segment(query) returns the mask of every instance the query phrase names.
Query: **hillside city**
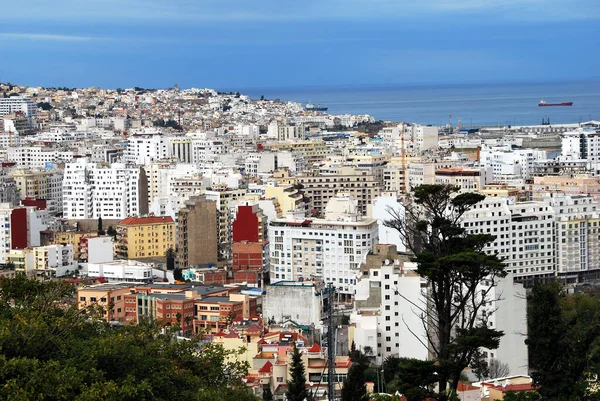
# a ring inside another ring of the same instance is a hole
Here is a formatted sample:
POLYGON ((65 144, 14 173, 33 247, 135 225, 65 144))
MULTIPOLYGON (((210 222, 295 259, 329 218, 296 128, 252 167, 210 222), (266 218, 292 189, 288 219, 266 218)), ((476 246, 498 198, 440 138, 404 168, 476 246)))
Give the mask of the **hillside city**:
MULTIPOLYGON (((0 233, 0 276, 9 278, 21 274, 44 281, 61 280, 77 288, 74 302, 80 310, 99 306, 102 319, 113 325, 136 325, 147 319, 179 327, 179 339, 201 335, 203 341, 221 345, 227 350, 245 350, 234 357, 250 366, 243 380, 250 393, 261 398, 268 387, 273 399, 284 400, 290 378, 291 346, 301 349, 308 389, 314 399, 326 399, 330 381, 338 394, 350 371, 354 348, 363 351, 375 367, 392 357, 431 360, 430 340, 423 329, 424 316, 415 305, 427 304, 428 284, 403 237, 388 220, 406 221, 414 208, 409 199, 420 185, 454 185, 459 194, 476 193, 484 199, 463 213, 458 223, 467 233, 495 236, 482 251, 504 261, 506 275, 479 282, 472 292, 483 295, 487 325, 504 333, 496 348, 481 348, 484 361, 502 363, 502 376, 478 377, 470 367, 464 371, 470 382, 457 388, 462 400, 501 399, 506 391, 533 391, 527 340, 527 297, 535 283, 559 281, 573 291, 600 281, 600 122, 491 127, 432 126, 403 122, 381 121, 370 115, 335 115, 297 103, 205 89, 160 89, 42 88, 0 83, 0 219, 4 220, 0 233)), ((386 393, 386 379, 367 382, 370 393, 386 393)))

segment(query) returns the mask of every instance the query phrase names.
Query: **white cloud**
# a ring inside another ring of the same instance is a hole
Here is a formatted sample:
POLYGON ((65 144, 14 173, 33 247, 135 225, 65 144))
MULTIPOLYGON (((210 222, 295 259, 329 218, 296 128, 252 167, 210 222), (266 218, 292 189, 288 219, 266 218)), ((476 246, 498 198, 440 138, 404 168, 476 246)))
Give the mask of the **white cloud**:
POLYGON ((56 0, 52 2, 45 0, 24 0, 20 2, 11 2, 2 10, 16 20, 72 21, 109 22, 123 20, 150 20, 158 23, 170 21, 207 22, 234 22, 247 21, 264 22, 287 21, 349 20, 398 19, 410 17, 424 18, 424 22, 433 17, 472 15, 492 20, 538 20, 553 21, 591 19, 600 19, 600 1, 596 0, 423 0, 308 0, 297 2, 274 0, 204 0, 200 1, 180 0, 56 0))
POLYGON ((99 39, 91 37, 86 36, 68 35, 49 34, 29 33, 18 33, 0 32, 0 37, 10 39, 40 41, 66 41, 70 42, 89 41, 99 39))

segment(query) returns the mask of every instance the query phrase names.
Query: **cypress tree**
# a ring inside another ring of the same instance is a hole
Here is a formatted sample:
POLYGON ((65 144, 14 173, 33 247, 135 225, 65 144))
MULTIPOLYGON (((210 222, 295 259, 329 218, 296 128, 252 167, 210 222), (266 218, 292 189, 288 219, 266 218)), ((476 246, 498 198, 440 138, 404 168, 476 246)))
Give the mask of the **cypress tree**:
POLYGON ((288 380, 288 389, 286 393, 286 397, 288 401, 303 401, 310 396, 306 387, 305 369, 300 352, 296 345, 294 345, 290 370, 291 380, 288 380))

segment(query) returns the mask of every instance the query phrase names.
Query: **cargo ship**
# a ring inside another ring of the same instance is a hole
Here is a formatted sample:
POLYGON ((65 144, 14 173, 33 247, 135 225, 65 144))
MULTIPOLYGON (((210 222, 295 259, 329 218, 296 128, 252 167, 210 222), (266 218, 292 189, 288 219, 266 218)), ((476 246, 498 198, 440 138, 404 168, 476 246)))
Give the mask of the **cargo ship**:
POLYGON ((552 103, 548 103, 543 99, 541 99, 538 105, 539 106, 541 107, 546 106, 572 106, 573 102, 552 103))
POLYGON ((305 109, 309 111, 327 111, 328 109, 328 107, 321 104, 317 104, 317 105, 311 103, 308 103, 305 105, 305 109))

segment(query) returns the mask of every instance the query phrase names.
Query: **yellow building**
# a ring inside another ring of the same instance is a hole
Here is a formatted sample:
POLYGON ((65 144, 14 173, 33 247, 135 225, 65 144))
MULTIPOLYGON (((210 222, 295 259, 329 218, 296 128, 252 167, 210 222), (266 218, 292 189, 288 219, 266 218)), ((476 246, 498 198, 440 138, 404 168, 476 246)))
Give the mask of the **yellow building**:
POLYGON ((80 256, 80 245, 83 237, 98 237, 98 231, 52 231, 48 230, 40 232, 41 244, 42 246, 62 244, 60 245, 66 245, 70 244, 73 245, 73 254, 74 260, 79 260, 80 256))
POLYGON ((175 223, 171 217, 167 216, 156 217, 152 216, 150 217, 134 217, 128 218, 120 222, 117 226, 117 233, 116 256, 125 259, 138 259, 164 257, 169 248, 175 249, 175 223))
POLYGON ((276 199, 280 208, 280 212, 278 209, 278 215, 284 215, 288 212, 302 208, 304 204, 302 194, 292 185, 279 185, 277 186, 269 186, 265 187, 265 193, 264 197, 267 199, 276 199))

